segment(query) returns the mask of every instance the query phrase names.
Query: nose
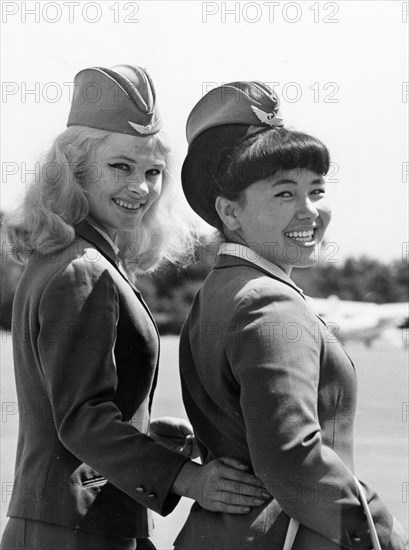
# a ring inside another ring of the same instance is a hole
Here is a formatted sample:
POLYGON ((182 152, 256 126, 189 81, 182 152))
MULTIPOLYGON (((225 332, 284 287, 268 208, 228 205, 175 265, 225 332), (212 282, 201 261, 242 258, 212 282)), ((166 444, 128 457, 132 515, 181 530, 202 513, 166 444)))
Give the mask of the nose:
POLYGON ((138 197, 142 197, 146 196, 149 192, 149 188, 146 182, 144 177, 140 175, 134 175, 131 177, 129 176, 127 183, 127 188, 133 195, 137 195, 138 197))
POLYGON ((315 202, 310 199, 310 197, 306 197, 301 199, 299 205, 298 204, 297 217, 300 219, 309 219, 314 220, 320 215, 317 208, 315 202))

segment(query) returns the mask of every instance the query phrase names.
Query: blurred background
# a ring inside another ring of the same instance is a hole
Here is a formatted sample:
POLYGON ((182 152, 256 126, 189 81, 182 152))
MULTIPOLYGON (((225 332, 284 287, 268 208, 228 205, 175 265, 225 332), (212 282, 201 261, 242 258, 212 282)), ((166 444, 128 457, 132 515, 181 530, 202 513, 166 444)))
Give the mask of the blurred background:
MULTIPOLYGON (((65 128, 76 72, 86 67, 130 63, 146 67, 154 79, 166 127, 173 140, 177 180, 186 149, 184 130, 188 113, 201 96, 215 86, 237 79, 261 80, 277 91, 282 101, 282 113, 287 125, 320 137, 330 149, 332 160, 327 186, 334 212, 320 263, 306 269, 293 271, 295 281, 314 301, 314 308, 326 319, 355 361, 360 379, 360 406, 357 418, 357 463, 361 477, 376 487, 407 528, 409 488, 408 461, 408 319, 409 247, 408 222, 408 34, 409 2, 351 0, 282 2, 114 1, 82 2, 10 1, 1 3, 1 160, 2 176, 0 194, 1 229, 0 296, 2 411, 1 436, 2 528, 12 480, 18 414, 14 389, 10 328, 12 300, 23 267, 12 259, 2 219, 18 204, 26 185, 36 174, 38 158, 51 145, 53 138, 65 128)), ((213 264, 218 248, 213 233, 202 223, 202 242, 196 253, 196 262, 184 269, 168 269, 137 282, 155 317, 163 337, 161 372, 154 413, 184 416, 177 378, 177 335, 194 295, 213 264)), ((169 519, 157 518, 156 543, 165 550, 184 518, 189 504, 186 500, 169 519)))
MULTIPOLYGON (((201 2, 197 1, 86 2, 2 2, 1 72, 2 170, 0 213, 7 213, 17 205, 27 184, 38 175, 38 160, 65 127, 70 105, 75 74, 84 67, 130 63, 145 66, 154 78, 165 126, 174 143, 175 177, 179 181, 179 170, 186 152, 185 123, 192 106, 213 87, 237 79, 259 79, 278 92, 285 124, 318 136, 330 149, 332 160, 327 186, 334 216, 328 231, 321 264, 307 270, 297 270, 296 280, 310 296, 377 304, 407 302, 409 259, 408 209, 408 104, 409 92, 408 59, 408 2, 393 1, 283 2, 201 2)), ((202 222, 205 252, 198 250, 198 263, 181 272, 170 270, 139 282, 163 332, 177 333, 195 291, 210 268, 216 252, 208 226, 202 222)), ((2 229, 2 287, 0 324, 9 328, 12 297, 21 269, 12 261, 2 229)), ((374 323, 386 329, 405 323, 405 308, 378 308, 374 323)), ((335 323, 353 312, 368 318, 369 309, 341 304, 334 299, 318 306, 324 315, 331 305, 335 323)), ((351 321, 345 330, 353 333, 351 321)))

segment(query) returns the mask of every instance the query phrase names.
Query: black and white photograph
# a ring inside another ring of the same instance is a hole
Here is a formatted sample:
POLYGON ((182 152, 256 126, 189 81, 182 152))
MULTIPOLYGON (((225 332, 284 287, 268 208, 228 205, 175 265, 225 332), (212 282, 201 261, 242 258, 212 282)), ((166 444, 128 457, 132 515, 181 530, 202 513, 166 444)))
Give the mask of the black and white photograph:
POLYGON ((1 1, 0 373, 0 550, 408 550, 409 512, 409 2, 394 0, 203 1, 193 0, 1 1))

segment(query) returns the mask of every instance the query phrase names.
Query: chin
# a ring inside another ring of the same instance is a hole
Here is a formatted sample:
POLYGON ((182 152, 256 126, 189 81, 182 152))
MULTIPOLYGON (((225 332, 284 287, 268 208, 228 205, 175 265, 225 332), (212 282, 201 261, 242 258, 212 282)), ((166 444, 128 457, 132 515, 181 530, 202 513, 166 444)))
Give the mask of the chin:
POLYGON ((293 268, 307 268, 317 264, 320 263, 319 260, 320 256, 320 252, 319 248, 314 248, 314 250, 307 256, 305 256, 301 258, 292 265, 293 268))

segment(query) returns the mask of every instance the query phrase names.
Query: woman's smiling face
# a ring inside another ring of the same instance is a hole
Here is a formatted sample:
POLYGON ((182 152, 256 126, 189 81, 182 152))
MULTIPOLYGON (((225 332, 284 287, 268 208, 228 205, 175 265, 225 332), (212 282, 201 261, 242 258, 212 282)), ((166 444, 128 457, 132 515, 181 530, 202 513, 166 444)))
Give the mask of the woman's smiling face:
POLYGON ((280 170, 273 176, 253 183, 243 191, 240 200, 234 203, 234 208, 237 226, 234 230, 240 241, 248 245, 262 256, 280 267, 289 274, 293 267, 307 267, 317 261, 320 246, 331 217, 331 212, 326 194, 324 178, 307 169, 295 169, 291 170, 280 170))
POLYGON ((166 166, 164 154, 160 152, 160 148, 155 137, 141 137, 124 134, 112 133, 97 146, 92 157, 92 161, 89 165, 84 185, 89 206, 89 219, 103 230, 114 240, 118 231, 132 231, 136 229, 151 206, 157 200, 161 193, 163 173, 166 166))

